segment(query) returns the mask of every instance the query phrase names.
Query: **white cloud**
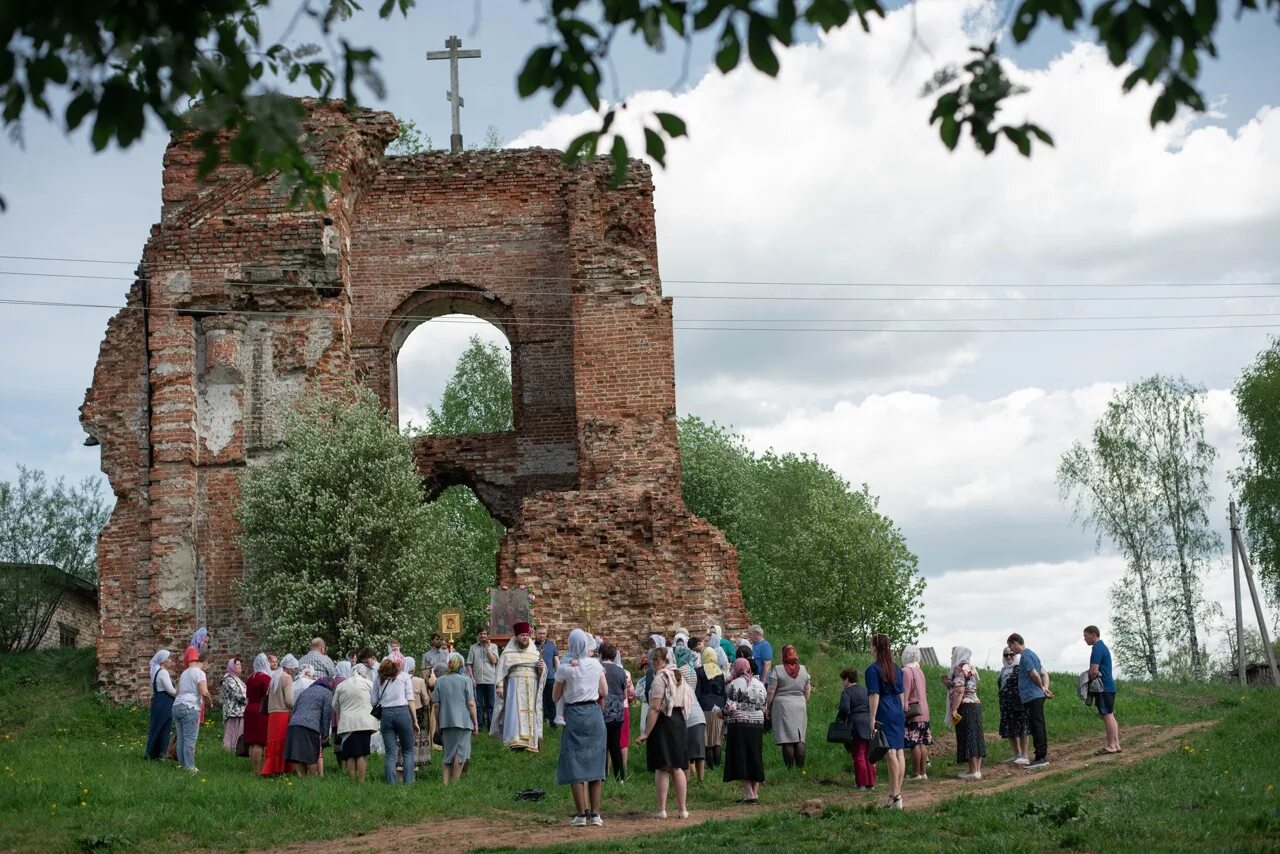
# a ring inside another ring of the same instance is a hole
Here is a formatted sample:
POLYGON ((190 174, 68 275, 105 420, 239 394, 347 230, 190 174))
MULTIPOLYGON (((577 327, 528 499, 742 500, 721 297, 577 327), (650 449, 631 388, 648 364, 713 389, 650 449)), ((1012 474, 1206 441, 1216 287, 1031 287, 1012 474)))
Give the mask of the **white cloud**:
MULTIPOLYGON (((745 68, 725 76, 712 72, 687 91, 633 93, 617 124, 639 152, 638 121, 653 110, 671 110, 689 121, 690 137, 669 145, 668 168, 655 170, 659 249, 669 293, 961 295, 962 291, 792 289, 679 284, 670 279, 749 280, 982 284, 977 294, 1039 295, 1024 284, 1273 281, 1280 275, 1280 194, 1280 110, 1266 109, 1234 132, 1185 117, 1153 131, 1146 122, 1153 94, 1145 86, 1126 96, 1120 86, 1126 70, 1112 68, 1099 48, 1080 42, 1041 71, 1010 70, 1031 92, 1008 103, 1006 121, 1033 118, 1053 132, 1057 145, 1027 160, 1008 149, 984 158, 967 142, 948 154, 928 124, 931 100, 919 97, 920 83, 943 63, 964 59, 972 38, 964 30, 992 8, 976 2, 936 2, 893 13, 868 36, 853 25, 814 43, 783 50, 777 80, 745 68), (909 47, 913 17, 930 54, 909 47)), ((1216 372, 1204 381, 1217 385, 1266 339, 1258 331, 1091 336, 1060 335, 743 333, 677 332, 681 409, 745 425, 771 422, 777 413, 867 393, 962 384, 999 387, 1011 368, 1067 375, 1070 386, 1132 378, 1155 362, 1172 372, 1216 372), (1000 365, 981 359, 992 350, 1001 353, 1000 365), (1206 351, 1226 358, 1206 365, 1206 351)), ((982 318, 1280 311, 1280 299, 1246 303, 937 303, 723 302, 676 299, 676 318, 814 319, 866 326, 875 318, 978 318, 969 327, 1005 326, 982 318)), ((596 118, 564 115, 518 137, 511 145, 563 145, 596 118)))

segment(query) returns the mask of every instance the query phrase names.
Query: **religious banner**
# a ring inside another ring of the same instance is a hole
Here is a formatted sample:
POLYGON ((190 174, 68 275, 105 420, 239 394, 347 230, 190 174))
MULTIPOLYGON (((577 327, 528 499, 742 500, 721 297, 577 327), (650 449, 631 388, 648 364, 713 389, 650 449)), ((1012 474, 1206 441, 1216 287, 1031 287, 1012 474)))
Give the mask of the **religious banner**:
POLYGON ((457 608, 450 608, 439 612, 438 617, 439 633, 444 635, 449 644, 449 648, 452 649, 455 635, 462 635, 464 614, 462 610, 457 608))
POLYGON ((497 588, 490 588, 490 606, 489 634, 494 638, 510 638, 512 634, 512 626, 518 622, 532 622, 532 607, 534 595, 522 585, 512 588, 505 587, 497 588))

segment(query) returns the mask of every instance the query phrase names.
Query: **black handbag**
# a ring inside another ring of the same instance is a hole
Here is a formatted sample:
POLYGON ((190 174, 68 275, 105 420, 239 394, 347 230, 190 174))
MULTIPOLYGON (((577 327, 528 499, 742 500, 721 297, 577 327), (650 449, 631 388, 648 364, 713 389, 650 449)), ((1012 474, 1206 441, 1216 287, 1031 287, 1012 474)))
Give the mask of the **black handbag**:
POLYGON ((828 726, 826 739, 828 743, 847 744, 852 740, 854 736, 852 724, 847 721, 841 721, 837 720, 829 724, 828 726))
POLYGON ((381 691, 379 692, 378 701, 371 706, 370 714, 376 719, 380 720, 383 713, 383 709, 381 701, 387 686, 384 684, 381 691))
POLYGON ((887 736, 882 728, 876 728, 868 753, 868 762, 872 764, 876 764, 886 755, 890 748, 887 736))

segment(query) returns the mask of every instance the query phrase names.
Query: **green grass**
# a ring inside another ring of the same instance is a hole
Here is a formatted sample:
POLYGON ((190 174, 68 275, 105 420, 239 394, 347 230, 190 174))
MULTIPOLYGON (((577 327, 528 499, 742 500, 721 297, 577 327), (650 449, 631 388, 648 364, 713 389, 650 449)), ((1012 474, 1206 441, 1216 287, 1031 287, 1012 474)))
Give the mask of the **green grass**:
MULTIPOLYGON (((150 763, 141 758, 148 710, 111 707, 93 691, 90 653, 55 651, 0 657, 0 850, 256 848, 311 839, 338 837, 435 816, 478 816, 495 808, 528 815, 534 821, 560 822, 573 811, 567 788, 553 785, 558 742, 553 735, 539 756, 508 753, 486 736, 477 739, 470 773, 458 786, 443 788, 433 765, 413 788, 382 785, 380 759, 370 761, 370 781, 362 787, 334 773, 321 780, 260 779, 249 774, 248 762, 223 752, 217 715, 202 731, 197 752, 200 775, 183 774, 171 763, 150 763), (543 803, 513 802, 511 793, 523 787, 545 787, 549 795, 543 803)), ((807 842, 831 844, 851 833, 877 832, 877 848, 937 843, 939 847, 1019 847, 1009 828, 1047 846, 1085 834, 1084 847, 1108 847, 1088 840, 1088 832, 1138 832, 1151 815, 1194 816, 1197 837, 1173 835, 1177 821, 1163 822, 1157 844, 1214 847, 1277 844, 1276 799, 1262 794, 1278 767, 1276 694, 1224 686, 1121 685, 1119 715, 1123 724, 1168 724, 1228 716, 1220 728, 1195 740, 1196 753, 1183 751, 1129 771, 1116 771, 1116 779, 1037 784, 1035 792, 947 802, 930 818, 837 811, 821 822, 772 813, 729 828, 711 826, 678 834, 702 847, 743 846, 773 847, 807 842), (1030 799, 1056 805, 1080 802, 1085 818, 1058 827, 1037 819, 1016 818, 1030 799), (1228 809, 1233 817, 1215 824, 1206 815, 1228 809), (1218 831, 1231 832, 1223 846, 1212 844, 1218 831), (1213 809, 1193 807, 1201 799, 1213 809), (1215 786, 1205 795, 1206 778, 1215 786)), ((840 667, 866 659, 822 656, 812 644, 798 645, 818 685, 810 712, 810 758, 806 776, 784 771, 778 750, 766 746, 769 801, 776 803, 819 797, 833 785, 852 787, 844 751, 821 740, 838 699, 840 667)), ((1100 733, 1096 716, 1066 691, 1046 706, 1051 742, 1100 733)), ((652 788, 643 770, 644 750, 632 749, 630 785, 606 784, 605 813, 652 810, 652 788)), ((712 777, 691 796, 695 809, 729 807, 740 792, 712 777)), ((995 679, 989 673, 982 684, 989 732, 996 727, 995 679)), ((944 703, 936 672, 930 677, 930 699, 938 718, 944 703)), ((1009 755, 1004 745, 992 745, 992 761, 1009 755)), ((1059 685, 1074 687, 1074 680, 1062 675, 1059 685)))

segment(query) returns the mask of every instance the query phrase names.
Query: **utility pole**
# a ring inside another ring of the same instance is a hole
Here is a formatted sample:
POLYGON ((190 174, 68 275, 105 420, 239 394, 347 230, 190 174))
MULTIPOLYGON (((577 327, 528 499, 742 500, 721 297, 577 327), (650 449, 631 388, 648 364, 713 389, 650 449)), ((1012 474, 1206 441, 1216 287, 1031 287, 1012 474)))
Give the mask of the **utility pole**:
POLYGON ((1235 612, 1235 624, 1237 648, 1236 659, 1239 681, 1241 685, 1247 685, 1246 664, 1244 645, 1244 633, 1239 558, 1239 551, 1236 539, 1237 523, 1237 515, 1235 502, 1232 498, 1229 504, 1230 529, 1233 572, 1233 581, 1235 612))
POLYGON ((445 96, 451 104, 452 130, 450 140, 450 149, 453 154, 463 151, 463 144, 460 123, 460 109, 465 103, 459 91, 459 60, 466 58, 480 58, 481 50, 460 50, 462 42, 456 35, 452 35, 445 41, 446 51, 428 51, 425 57, 429 60, 449 60, 451 85, 445 96))
POLYGON ((1280 688, 1280 670, 1278 670, 1274 652, 1261 601, 1257 592, 1250 561, 1239 530, 1235 503, 1232 499, 1230 506, 1231 533, 1233 542, 1233 551, 1238 553, 1244 568, 1245 574, 1258 623, 1264 649, 1272 678, 1272 685, 1280 688))

